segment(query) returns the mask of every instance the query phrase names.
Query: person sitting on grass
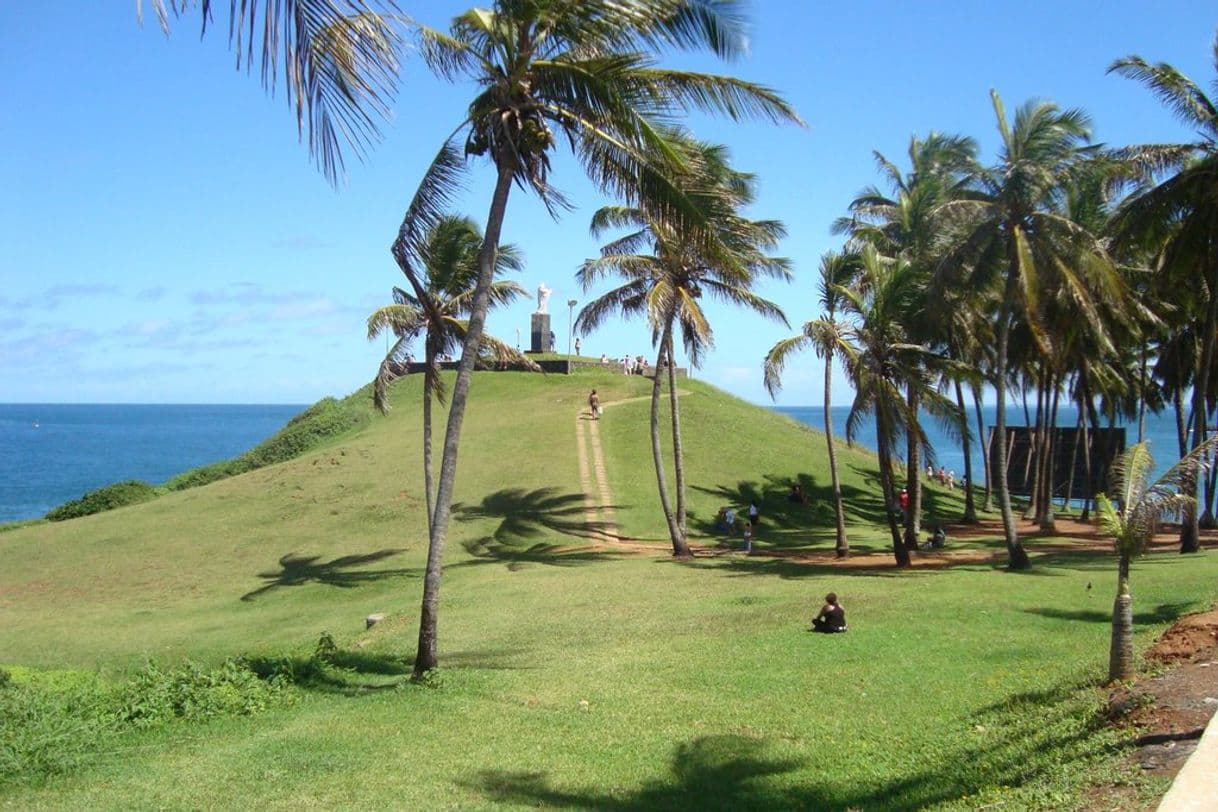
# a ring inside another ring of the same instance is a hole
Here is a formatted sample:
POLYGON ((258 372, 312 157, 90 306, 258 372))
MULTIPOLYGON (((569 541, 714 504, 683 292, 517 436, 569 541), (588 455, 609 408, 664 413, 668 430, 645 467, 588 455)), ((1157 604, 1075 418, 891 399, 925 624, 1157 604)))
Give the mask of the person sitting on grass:
POLYGON ((838 601, 836 594, 831 592, 825 596, 825 603, 820 612, 812 621, 812 631, 827 633, 838 633, 847 631, 844 609, 838 601))

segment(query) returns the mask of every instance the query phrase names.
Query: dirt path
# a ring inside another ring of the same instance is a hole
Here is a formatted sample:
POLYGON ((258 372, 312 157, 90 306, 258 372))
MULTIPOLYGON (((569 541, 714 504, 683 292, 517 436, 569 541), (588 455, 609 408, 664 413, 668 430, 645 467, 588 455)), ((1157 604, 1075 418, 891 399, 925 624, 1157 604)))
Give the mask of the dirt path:
MULTIPOLYGON (((576 414, 575 421, 578 466, 581 488, 584 498, 584 517, 589 527, 594 528, 591 537, 601 543, 619 544, 627 540, 621 536, 616 520, 613 495, 607 477, 599 429, 600 421, 592 416, 589 409, 582 409, 576 414)), ((649 395, 628 398, 602 403, 602 411, 629 403, 650 400, 649 395)), ((678 395, 687 394, 678 389, 678 395)))

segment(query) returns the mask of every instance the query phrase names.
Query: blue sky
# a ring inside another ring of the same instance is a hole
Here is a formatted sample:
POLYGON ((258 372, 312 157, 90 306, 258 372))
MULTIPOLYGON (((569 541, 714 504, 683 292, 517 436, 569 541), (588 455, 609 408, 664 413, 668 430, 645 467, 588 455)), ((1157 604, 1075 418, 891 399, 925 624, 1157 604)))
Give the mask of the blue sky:
MULTIPOLYGON (((367 161, 349 160, 346 183, 334 191, 311 164, 284 98, 267 96, 255 77, 236 71, 225 37, 226 17, 200 41, 197 17, 182 18, 167 39, 151 18, 139 27, 131 3, 76 3, 1 3, 0 121, 0 402, 301 403, 349 393, 371 379, 386 345, 365 340, 365 318, 402 279, 387 250, 421 172, 460 117, 471 88, 441 83, 409 56, 393 120, 367 161)), ((1216 72, 1209 59, 1218 16, 1211 2, 1036 2, 1018 5, 978 2, 826 2, 758 0, 753 4, 752 54, 731 66, 688 56, 667 63, 742 76, 782 91, 808 123, 807 129, 697 118, 698 136, 729 145, 737 167, 757 173, 760 191, 752 215, 785 220, 790 233, 780 252, 794 261, 796 282, 761 290, 786 308, 791 328, 710 305, 716 347, 696 375, 754 402, 770 402, 761 385, 761 359, 772 344, 816 316, 814 276, 820 254, 841 244, 828 228, 862 186, 876 182, 872 149, 902 164, 909 137, 933 130, 974 135, 988 161, 997 141, 988 92, 995 87, 1011 109, 1033 97, 1084 108, 1093 116, 1096 140, 1112 144, 1185 140, 1191 137, 1140 85, 1103 72, 1112 59, 1132 53, 1172 63, 1209 89, 1216 72)), ((602 290, 580 291, 572 278, 577 265, 599 247, 586 231, 591 213, 604 202, 566 156, 556 159, 553 181, 580 205, 556 224, 536 199, 514 192, 503 237, 523 248, 528 266, 518 279, 531 292, 543 281, 554 290, 550 312, 564 347, 569 298, 583 303, 602 290)), ((652 354, 644 325, 624 322, 583 339, 585 354, 652 354)), ((822 397, 820 365, 812 355, 789 367, 779 404, 819 404, 822 397)), ((531 298, 491 315, 489 330, 527 345, 531 298)), ((476 163, 461 211, 483 222, 489 201, 490 167, 476 163)), ((441 26, 466 3, 408 0, 401 5, 429 24, 441 26)), ((851 393, 838 383, 834 401, 848 404, 851 393)))

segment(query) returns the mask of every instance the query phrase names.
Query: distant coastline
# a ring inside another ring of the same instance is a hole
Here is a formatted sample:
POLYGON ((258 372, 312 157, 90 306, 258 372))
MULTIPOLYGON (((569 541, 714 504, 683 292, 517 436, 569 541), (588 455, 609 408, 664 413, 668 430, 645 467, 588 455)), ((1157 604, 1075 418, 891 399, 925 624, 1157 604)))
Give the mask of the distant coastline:
POLYGON ((189 469, 237 456, 278 431, 307 404, 66 404, 22 403, 0 405, 0 471, 0 524, 40 517, 51 509, 90 490, 125 479, 139 479, 156 485, 189 469))

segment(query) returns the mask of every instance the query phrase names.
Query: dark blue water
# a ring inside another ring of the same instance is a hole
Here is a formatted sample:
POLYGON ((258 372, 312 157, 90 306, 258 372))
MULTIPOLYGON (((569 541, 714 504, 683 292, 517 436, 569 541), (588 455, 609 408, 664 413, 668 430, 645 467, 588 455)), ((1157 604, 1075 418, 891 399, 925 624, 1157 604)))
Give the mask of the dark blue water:
POLYGON ((0 523, 38 517, 55 507, 98 487, 131 478, 159 484, 191 468, 237 456, 275 433, 305 407, 294 405, 180 405, 0 404, 0 523))
MULTIPOLYGON (((1174 419, 1170 411, 1157 415, 1147 414, 1145 438, 1156 464, 1153 479, 1164 472, 1179 458, 1174 419)), ((924 426, 934 450, 936 467, 941 466, 954 473, 957 481, 964 475, 964 455, 960 442, 949 438, 937 425, 927 419, 924 426)), ((772 407, 777 411, 802 422, 819 431, 824 431, 823 407, 772 407)), ((876 446, 873 416, 863 421, 854 443, 874 451, 876 446)), ((846 419, 850 411, 850 407, 832 407, 830 412, 836 438, 844 439, 846 419)), ((978 485, 984 483, 983 446, 975 441, 971 449, 974 477, 978 485)), ((1060 407, 1057 425, 1062 428, 1075 428, 1077 419, 1077 409, 1060 407)), ((1022 407, 1007 407, 1007 426, 1016 426, 1026 424, 1022 407)), ((983 405, 983 414, 987 433, 995 420, 995 407, 983 405)), ((1137 424, 1126 426, 1126 448, 1138 441, 1137 424)), ((970 407, 969 424, 974 436, 977 432, 975 414, 970 407)), ((904 454, 903 440, 898 453, 904 454)))

